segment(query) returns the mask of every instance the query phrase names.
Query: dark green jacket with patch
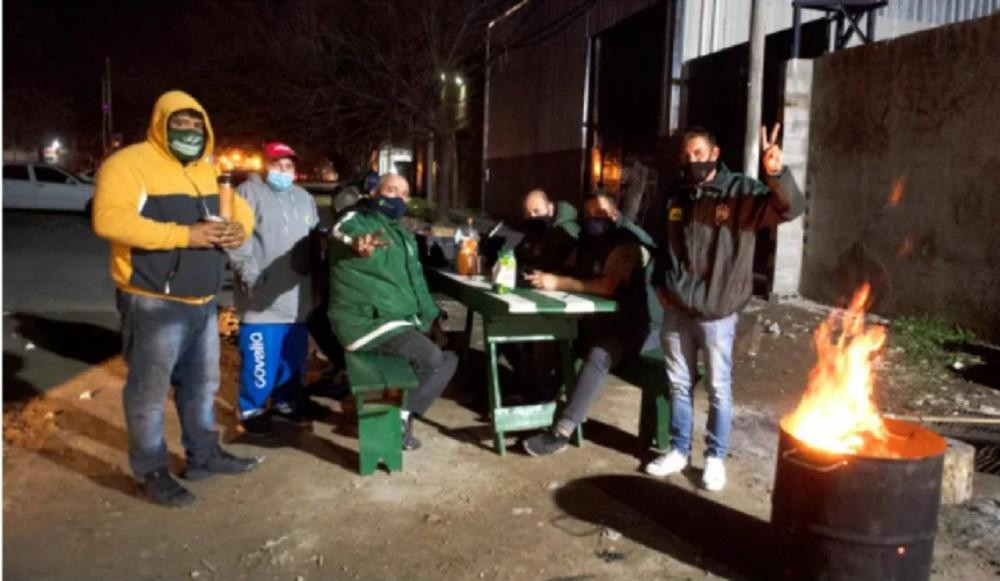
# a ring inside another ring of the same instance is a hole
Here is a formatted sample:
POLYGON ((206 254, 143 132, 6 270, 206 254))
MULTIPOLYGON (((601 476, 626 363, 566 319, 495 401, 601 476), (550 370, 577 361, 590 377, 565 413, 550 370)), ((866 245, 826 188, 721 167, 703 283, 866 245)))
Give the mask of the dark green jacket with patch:
POLYGON ((439 312, 430 295, 419 259, 415 237, 397 221, 391 220, 375 210, 373 205, 365 201, 345 210, 332 229, 330 251, 330 304, 328 313, 333 332, 347 351, 372 349, 392 337, 411 329, 427 332, 439 312), (358 257, 349 246, 358 236, 375 233, 390 244, 377 249, 371 257, 358 257))
POLYGON ((752 273, 756 231, 793 219, 804 212, 805 201, 787 167, 777 176, 768 176, 765 183, 741 174, 734 173, 720 163, 715 177, 710 182, 696 186, 677 186, 670 192, 661 222, 663 239, 653 275, 653 286, 661 290, 671 305, 707 319, 717 319, 731 315, 743 307, 751 297, 753 277, 752 273))

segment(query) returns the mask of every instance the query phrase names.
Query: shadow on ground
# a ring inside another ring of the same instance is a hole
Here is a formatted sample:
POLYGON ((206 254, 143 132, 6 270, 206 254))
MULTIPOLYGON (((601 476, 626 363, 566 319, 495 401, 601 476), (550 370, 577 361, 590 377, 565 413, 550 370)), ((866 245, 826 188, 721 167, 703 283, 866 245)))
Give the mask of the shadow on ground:
POLYGON ((117 331, 113 331, 91 323, 61 320, 28 313, 16 313, 12 317, 16 322, 15 331, 20 335, 32 341, 37 347, 58 355, 90 364, 100 363, 120 353, 122 346, 121 334, 117 331))
POLYGON ((23 353, 10 346, 3 351, 3 401, 23 401, 44 393, 46 389, 62 382, 79 372, 82 366, 95 365, 121 353, 122 340, 119 332, 91 322, 58 319, 36 314, 20 312, 6 317, 11 321, 13 333, 24 340, 25 346, 23 353))
MULTIPOLYGON (((60 401, 41 408, 46 415, 50 414, 54 429, 48 431, 42 439, 24 444, 41 457, 69 471, 74 472, 102 487, 131 496, 138 494, 133 477, 122 469, 119 463, 108 460, 89 451, 94 443, 111 450, 123 458, 128 455, 128 437, 124 428, 113 424, 69 402, 60 401)), ((172 472, 180 473, 184 465, 183 457, 171 452, 167 456, 172 472)))
POLYGON ((1000 389, 1000 348, 983 344, 967 343, 951 347, 963 352, 977 357, 983 362, 968 366, 960 370, 953 371, 968 381, 996 389, 1000 389))
POLYGON ((570 517, 602 527, 610 527, 636 542, 724 578, 765 579, 774 577, 773 564, 778 561, 777 541, 769 523, 723 505, 695 493, 677 487, 668 482, 640 476, 624 475, 605 475, 583 478, 570 482, 556 492, 555 502, 570 517))
POLYGON ((3 383, 2 392, 4 401, 25 401, 39 394, 34 385, 30 382, 19 376, 24 367, 24 357, 7 351, 3 351, 3 383))

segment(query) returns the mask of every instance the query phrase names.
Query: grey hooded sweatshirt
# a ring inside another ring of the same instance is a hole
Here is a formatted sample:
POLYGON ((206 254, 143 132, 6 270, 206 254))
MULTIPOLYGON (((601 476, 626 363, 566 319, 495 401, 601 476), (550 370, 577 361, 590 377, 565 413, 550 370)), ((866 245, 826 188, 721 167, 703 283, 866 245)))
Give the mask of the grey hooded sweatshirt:
POLYGON ((314 305, 310 272, 310 253, 309 234, 319 221, 315 200, 306 190, 295 185, 284 191, 276 191, 253 173, 248 180, 239 186, 238 191, 254 211, 255 223, 253 234, 240 248, 230 251, 229 255, 238 278, 234 295, 235 307, 244 323, 287 323, 304 322, 314 305))

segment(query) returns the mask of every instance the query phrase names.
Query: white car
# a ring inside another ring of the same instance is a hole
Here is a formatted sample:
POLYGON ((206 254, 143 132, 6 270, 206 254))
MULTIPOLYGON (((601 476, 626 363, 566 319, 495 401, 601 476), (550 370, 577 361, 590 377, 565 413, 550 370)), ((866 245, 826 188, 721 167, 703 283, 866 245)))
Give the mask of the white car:
POLYGON ((37 209, 87 212, 94 194, 94 186, 71 172, 60 167, 39 163, 13 163, 3 163, 3 174, 2 197, 4 209, 37 209))

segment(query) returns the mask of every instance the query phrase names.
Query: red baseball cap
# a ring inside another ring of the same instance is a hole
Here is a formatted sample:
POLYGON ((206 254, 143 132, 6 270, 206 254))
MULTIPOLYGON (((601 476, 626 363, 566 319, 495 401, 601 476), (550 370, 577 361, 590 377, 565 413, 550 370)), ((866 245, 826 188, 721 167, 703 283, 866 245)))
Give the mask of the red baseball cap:
POLYGON ((296 153, 291 147, 284 143, 280 142, 270 142, 265 145, 264 156, 270 160, 285 158, 291 158, 296 161, 299 159, 296 153))

